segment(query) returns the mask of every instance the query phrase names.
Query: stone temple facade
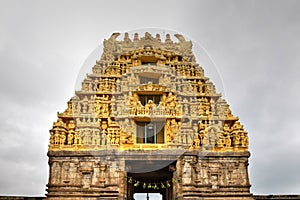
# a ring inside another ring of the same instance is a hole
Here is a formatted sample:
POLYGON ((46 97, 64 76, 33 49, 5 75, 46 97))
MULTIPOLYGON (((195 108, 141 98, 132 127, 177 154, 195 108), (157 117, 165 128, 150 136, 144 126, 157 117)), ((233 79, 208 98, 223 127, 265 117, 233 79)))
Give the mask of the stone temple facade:
POLYGON ((66 110, 58 115, 58 119, 53 123, 53 127, 50 131, 50 140, 48 153, 50 173, 47 188, 47 199, 108 199, 133 200, 136 193, 160 193, 163 200, 197 200, 201 199, 210 200, 249 200, 253 199, 250 189, 248 173, 248 159, 250 155, 248 148, 248 134, 240 123, 238 118, 232 114, 228 104, 215 89, 214 85, 204 74, 203 68, 196 61, 192 49, 192 41, 187 41, 181 34, 175 34, 175 42, 168 33, 163 40, 158 33, 155 37, 146 32, 144 36, 135 35, 131 38, 125 32, 123 40, 118 40, 119 33, 112 34, 110 38, 104 41, 102 55, 82 83, 82 87, 68 102, 66 110))
MULTIPOLYGON (((253 198, 256 200, 300 200, 300 195, 253 195, 253 198)), ((43 197, 33 197, 15 196, 0 196, 0 200, 44 200, 47 198, 43 197)), ((102 198, 97 198, 100 199, 102 198)))

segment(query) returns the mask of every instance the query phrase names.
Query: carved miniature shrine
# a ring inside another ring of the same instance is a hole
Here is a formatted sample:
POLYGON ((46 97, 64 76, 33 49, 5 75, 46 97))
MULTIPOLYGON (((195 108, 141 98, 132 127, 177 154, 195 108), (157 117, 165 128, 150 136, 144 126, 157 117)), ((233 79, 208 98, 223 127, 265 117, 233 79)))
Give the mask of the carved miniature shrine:
POLYGON ((50 141, 48 154, 50 171, 47 193, 47 199, 121 199, 134 200, 134 193, 160 193, 165 200, 195 199, 226 199, 230 200, 239 199, 252 199, 248 175, 248 159, 250 155, 248 148, 248 134, 240 123, 238 118, 231 113, 229 106, 216 90, 212 82, 205 76, 202 67, 196 63, 195 57, 192 51, 192 43, 179 34, 174 35, 178 41, 173 41, 168 33, 163 42, 158 33, 154 38, 149 32, 141 37, 136 33, 132 39, 125 32, 123 41, 116 40, 120 33, 114 33, 108 40, 104 40, 104 46, 102 55, 93 68, 91 73, 83 80, 81 90, 77 91, 67 104, 67 109, 63 112, 58 114, 58 118, 50 132, 50 141))

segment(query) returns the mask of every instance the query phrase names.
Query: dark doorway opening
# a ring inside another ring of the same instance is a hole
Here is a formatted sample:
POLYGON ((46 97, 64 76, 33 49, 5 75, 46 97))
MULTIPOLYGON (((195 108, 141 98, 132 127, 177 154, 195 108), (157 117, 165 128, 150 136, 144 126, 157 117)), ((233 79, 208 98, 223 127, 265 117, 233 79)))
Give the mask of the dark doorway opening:
POLYGON ((127 194, 128 200, 134 200, 135 194, 139 193, 150 194, 154 194, 154 193, 162 195, 162 200, 171 200, 173 191, 172 192, 173 184, 172 186, 173 171, 170 170, 170 165, 175 165, 176 161, 174 162, 162 160, 158 161, 148 160, 143 160, 135 161, 131 160, 126 162, 126 166, 131 170, 127 174, 127 194), (167 165, 162 165, 162 163, 167 163, 167 165), (146 170, 148 169, 152 169, 152 171, 146 170), (159 168, 160 165, 163 168, 159 168), (144 173, 142 169, 144 169, 144 173))

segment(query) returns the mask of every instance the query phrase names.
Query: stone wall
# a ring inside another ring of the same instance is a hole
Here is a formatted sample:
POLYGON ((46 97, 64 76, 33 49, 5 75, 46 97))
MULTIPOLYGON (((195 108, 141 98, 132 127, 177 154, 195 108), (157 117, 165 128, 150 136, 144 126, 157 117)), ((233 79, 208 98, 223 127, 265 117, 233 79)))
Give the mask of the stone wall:
POLYGON ((32 197, 16 196, 0 196, 0 200, 44 200, 47 198, 45 197, 32 197))
POLYGON ((257 200, 271 199, 276 200, 300 200, 300 195, 254 195, 254 199, 257 200))
MULTIPOLYGON (((184 155, 176 155, 173 151, 165 153, 154 151, 149 155, 148 150, 146 154, 140 151, 126 151, 114 155, 114 151, 105 150, 105 151, 98 150, 93 152, 79 152, 71 151, 67 152, 53 151, 48 151, 50 170, 50 180, 48 185, 47 194, 48 199, 75 197, 83 199, 84 197, 89 198, 110 199, 124 199, 127 192, 127 182, 123 179, 126 174, 126 161, 148 160, 157 161, 161 160, 176 161, 176 166, 171 167, 174 179, 180 181, 173 183, 173 192, 172 196, 178 199, 186 199, 192 197, 196 199, 203 198, 208 200, 211 199, 229 200, 238 199, 253 199, 250 193, 250 187, 247 170, 249 152, 213 152, 207 153, 204 158, 195 151, 185 152, 184 155)), ((127 199, 131 199, 131 195, 127 194, 127 199)))
MULTIPOLYGON (((300 195, 255 195, 253 196, 255 200, 262 200, 266 199, 271 200, 300 200, 300 195)), ((43 197, 31 197, 13 196, 0 196, 0 200, 44 200, 47 198, 43 197)))

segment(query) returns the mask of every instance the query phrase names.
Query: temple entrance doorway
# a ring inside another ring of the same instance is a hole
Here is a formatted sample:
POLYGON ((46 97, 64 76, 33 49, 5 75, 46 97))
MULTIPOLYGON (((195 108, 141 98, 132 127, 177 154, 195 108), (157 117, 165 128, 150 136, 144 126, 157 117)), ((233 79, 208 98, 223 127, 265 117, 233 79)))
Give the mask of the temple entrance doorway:
POLYGON ((157 193, 135 193, 134 195, 134 199, 137 200, 149 200, 147 199, 152 200, 163 200, 163 198, 161 194, 157 193))
POLYGON ((131 170, 127 174, 127 194, 128 200, 145 200, 149 199, 158 200, 172 200, 173 186, 172 180, 173 176, 173 171, 174 167, 171 167, 176 165, 176 161, 172 163, 172 162, 168 161, 155 161, 151 160, 135 161, 129 160, 131 161, 126 161, 126 166, 131 170), (163 165, 164 162, 168 165, 163 165), (164 166, 160 169, 159 166, 164 166), (151 169, 152 171, 146 170, 151 169), (138 172, 140 173, 133 173, 138 172))

